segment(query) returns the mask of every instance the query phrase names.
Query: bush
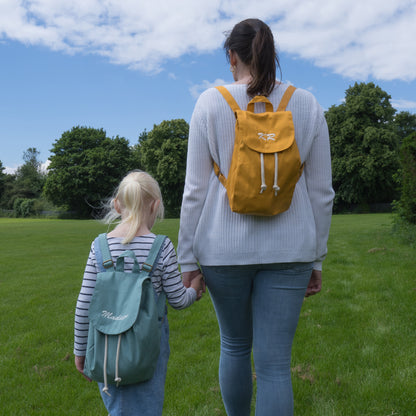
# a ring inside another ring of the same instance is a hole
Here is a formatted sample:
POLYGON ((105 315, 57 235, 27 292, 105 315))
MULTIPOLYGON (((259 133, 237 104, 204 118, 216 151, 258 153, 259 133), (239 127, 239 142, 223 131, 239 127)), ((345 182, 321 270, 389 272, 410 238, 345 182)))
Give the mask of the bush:
POLYGON ((13 203, 13 213, 15 217, 20 217, 21 215, 21 206, 24 200, 24 198, 16 198, 13 203))
POLYGON ((17 198, 14 202, 13 206, 14 216, 17 217, 29 217, 29 216, 34 214, 35 213, 34 209, 35 199, 19 198, 17 198))

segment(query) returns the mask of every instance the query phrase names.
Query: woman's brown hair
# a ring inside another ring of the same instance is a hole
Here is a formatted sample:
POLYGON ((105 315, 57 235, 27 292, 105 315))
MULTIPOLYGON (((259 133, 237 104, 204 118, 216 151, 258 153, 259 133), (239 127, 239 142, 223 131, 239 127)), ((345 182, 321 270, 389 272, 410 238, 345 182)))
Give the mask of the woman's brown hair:
POLYGON ((248 85, 247 92, 249 96, 261 95, 268 96, 274 89, 276 79, 276 65, 281 70, 276 51, 273 35, 268 25, 258 19, 247 19, 237 24, 236 24, 228 36, 224 44, 224 48, 228 59, 230 50, 235 52, 244 64, 250 67, 252 77, 252 81, 248 85))

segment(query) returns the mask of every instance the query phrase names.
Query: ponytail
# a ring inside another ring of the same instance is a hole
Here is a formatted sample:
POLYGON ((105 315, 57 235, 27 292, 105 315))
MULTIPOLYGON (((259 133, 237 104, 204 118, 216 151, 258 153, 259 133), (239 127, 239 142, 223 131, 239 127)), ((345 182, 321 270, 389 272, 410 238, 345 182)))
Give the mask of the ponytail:
POLYGON ((116 190, 114 197, 110 204, 109 211, 104 219, 105 223, 110 224, 122 217, 121 223, 128 224, 128 231, 122 243, 127 244, 133 239, 137 231, 144 221, 148 208, 153 201, 160 200, 156 217, 162 219, 164 214, 161 191, 157 182, 154 178, 145 172, 141 171, 133 171, 125 176, 116 190), (115 200, 117 200, 121 212, 115 209, 115 200))
POLYGON ((224 47, 227 57, 229 57, 229 50, 234 51, 239 57, 244 64, 250 67, 252 79, 247 88, 247 93, 251 96, 260 95, 269 96, 275 87, 276 75, 276 64, 281 73, 281 71, 275 47, 273 35, 268 25, 258 19, 248 19, 236 24, 224 43, 224 47))

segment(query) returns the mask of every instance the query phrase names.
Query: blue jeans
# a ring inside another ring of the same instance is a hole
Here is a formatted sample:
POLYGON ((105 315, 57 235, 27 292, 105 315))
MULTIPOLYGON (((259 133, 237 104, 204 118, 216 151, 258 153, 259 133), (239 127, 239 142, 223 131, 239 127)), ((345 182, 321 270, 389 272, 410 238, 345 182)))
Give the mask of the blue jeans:
POLYGON ((108 386, 111 397, 102 392, 103 384, 98 382, 100 390, 101 396, 109 414, 112 416, 162 416, 164 397, 164 390, 167 370, 167 366, 170 352, 169 341, 169 328, 167 316, 166 314, 162 326, 160 354, 158 360, 155 372, 153 376, 150 380, 140 383, 130 385, 126 385, 117 387, 113 384, 108 386))
POLYGON ((220 330, 221 348, 219 371, 219 381, 224 404, 228 416, 249 416, 252 392, 251 350, 253 354, 257 383, 256 416, 293 416, 293 395, 291 379, 291 350, 303 300, 312 270, 312 263, 279 264, 236 266, 202 266, 203 272, 216 312, 220 330))

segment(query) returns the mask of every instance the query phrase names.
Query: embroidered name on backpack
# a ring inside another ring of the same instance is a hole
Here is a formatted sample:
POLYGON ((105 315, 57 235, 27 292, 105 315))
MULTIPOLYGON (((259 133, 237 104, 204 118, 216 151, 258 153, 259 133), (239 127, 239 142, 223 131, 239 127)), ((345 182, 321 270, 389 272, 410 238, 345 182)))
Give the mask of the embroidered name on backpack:
POLYGON ((276 141, 275 134, 273 133, 268 133, 270 134, 264 133, 258 133, 259 139, 261 139, 265 141, 276 141))
POLYGON ((110 312, 103 310, 101 314, 105 318, 116 321, 121 321, 127 318, 129 314, 125 315, 113 316, 115 315, 111 312, 110 312))

